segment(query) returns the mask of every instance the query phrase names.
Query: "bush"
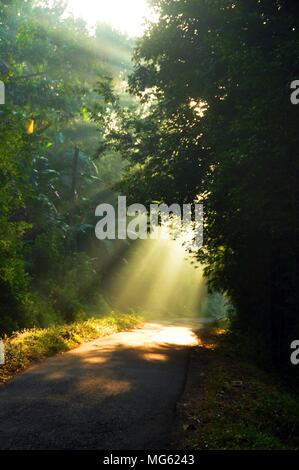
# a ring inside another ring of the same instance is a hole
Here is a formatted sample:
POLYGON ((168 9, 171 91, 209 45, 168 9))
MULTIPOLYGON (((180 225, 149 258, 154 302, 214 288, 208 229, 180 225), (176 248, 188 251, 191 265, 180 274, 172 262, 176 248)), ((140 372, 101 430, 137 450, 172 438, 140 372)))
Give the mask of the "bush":
POLYGON ((67 351, 85 342, 117 332, 133 328, 142 322, 141 317, 131 314, 117 315, 113 313, 100 319, 92 318, 85 321, 76 322, 68 325, 56 325, 43 329, 30 329, 17 332, 8 337, 4 337, 5 350, 6 364, 0 368, 0 382, 4 382, 18 372, 26 368, 32 363, 61 352, 67 351))

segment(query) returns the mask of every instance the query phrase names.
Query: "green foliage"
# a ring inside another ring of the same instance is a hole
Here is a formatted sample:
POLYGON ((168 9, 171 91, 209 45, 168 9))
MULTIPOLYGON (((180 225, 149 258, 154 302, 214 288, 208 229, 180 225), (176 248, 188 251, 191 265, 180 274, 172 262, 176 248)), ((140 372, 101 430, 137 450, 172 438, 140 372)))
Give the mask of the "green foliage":
POLYGON ((176 1, 160 0, 152 2, 160 11, 160 20, 149 29, 135 52, 135 70, 130 79, 131 91, 142 101, 143 112, 120 111, 118 128, 110 132, 110 141, 129 162, 123 181, 123 191, 136 200, 148 204, 154 201, 174 202, 179 203, 201 201, 205 204, 205 246, 198 254, 198 258, 205 266, 205 272, 212 289, 224 292, 231 298, 236 309, 238 326, 249 333, 253 341, 257 341, 274 365, 283 367, 289 364, 289 344, 299 333, 298 261, 299 257, 297 238, 298 228, 298 107, 290 104, 290 82, 299 76, 298 3, 284 0, 269 2, 265 0, 240 2, 221 0, 180 0, 176 1))
POLYGON ((202 304, 201 309, 201 314, 205 317, 210 317, 215 320, 221 320, 228 319, 232 311, 232 307, 227 297, 220 293, 215 292, 207 295, 202 304))
POLYGON ((16 373, 24 369, 33 363, 39 361, 55 354, 67 351, 74 348, 82 343, 120 331, 131 329, 142 322, 141 318, 131 314, 116 315, 112 313, 102 318, 90 318, 87 320, 65 325, 56 325, 43 329, 29 329, 15 333, 12 336, 4 338, 6 363, 0 370, 0 382, 5 382, 16 373))
POLYGON ((105 105, 105 94, 110 94, 113 79, 118 85, 120 71, 125 75, 132 45, 130 40, 107 26, 98 25, 96 36, 91 36, 83 21, 64 16, 65 2, 42 2, 14 0, 10 2, 0 2, 0 78, 6 85, 6 104, 0 107, 0 201, 1 205, 0 222, 0 331, 10 332, 19 328, 48 325, 52 322, 72 321, 79 316, 86 315, 99 302, 99 311, 107 305, 99 293, 102 275, 95 257, 101 258, 106 251, 106 246, 94 245, 94 208, 101 200, 99 195, 116 177, 109 173, 117 172, 121 164, 116 163, 105 170, 104 181, 94 160, 99 137, 104 131, 103 126, 97 125, 91 120, 93 107, 105 105), (32 134, 27 131, 29 121, 33 121, 32 134))
POLYGON ((276 374, 270 374, 247 359, 244 355, 240 354, 240 346, 243 338, 237 338, 221 329, 214 331, 200 331, 202 346, 193 352, 189 374, 192 374, 192 384, 184 401, 183 413, 182 419, 195 426, 193 432, 185 433, 183 448, 206 450, 282 450, 299 448, 299 405, 296 392, 282 383, 281 377, 276 374))

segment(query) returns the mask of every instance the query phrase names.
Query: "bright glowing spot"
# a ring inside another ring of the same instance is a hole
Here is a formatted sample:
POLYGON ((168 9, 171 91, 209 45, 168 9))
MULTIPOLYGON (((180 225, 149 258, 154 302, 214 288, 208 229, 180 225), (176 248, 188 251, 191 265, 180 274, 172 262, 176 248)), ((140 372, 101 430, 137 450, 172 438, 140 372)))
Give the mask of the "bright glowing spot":
POLYGON ((131 36, 141 36, 145 28, 145 21, 155 21, 156 17, 152 9, 147 3, 147 0, 68 0, 68 12, 73 12, 74 16, 83 18, 91 27, 97 22, 111 24, 114 28, 127 33, 131 36))
POLYGON ((216 334, 219 335, 223 335, 227 334, 227 330, 222 328, 218 328, 216 331, 216 334))
POLYGON ((199 344, 199 341, 197 337, 190 328, 184 327, 167 327, 162 329, 159 333, 155 335, 153 339, 156 343, 162 344, 167 344, 187 346, 194 346, 199 344))
POLYGON ((201 101, 197 101, 193 99, 191 99, 190 103, 190 107, 194 112, 194 113, 197 117, 202 118, 207 110, 208 109, 208 105, 207 102, 201 101))

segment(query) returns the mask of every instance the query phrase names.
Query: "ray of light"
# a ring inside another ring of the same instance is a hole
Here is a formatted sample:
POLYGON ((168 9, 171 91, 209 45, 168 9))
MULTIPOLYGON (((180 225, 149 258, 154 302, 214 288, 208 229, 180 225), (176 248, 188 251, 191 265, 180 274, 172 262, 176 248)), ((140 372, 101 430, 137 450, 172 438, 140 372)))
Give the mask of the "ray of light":
POLYGON ((132 250, 126 266, 122 269, 110 287, 113 297, 117 298, 119 307, 135 309, 144 313, 154 313, 161 317, 168 316, 194 315, 199 312, 202 299, 205 294, 205 285, 202 278, 202 271, 194 268, 186 257, 186 251, 179 241, 167 240, 146 240, 136 242, 136 247, 132 250))

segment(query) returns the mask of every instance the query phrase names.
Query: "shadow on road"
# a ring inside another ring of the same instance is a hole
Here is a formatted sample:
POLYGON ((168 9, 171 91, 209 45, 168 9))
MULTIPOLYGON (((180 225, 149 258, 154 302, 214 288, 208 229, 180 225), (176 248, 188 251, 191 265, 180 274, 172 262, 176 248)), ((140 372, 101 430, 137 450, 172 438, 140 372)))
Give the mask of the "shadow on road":
MULTIPOLYGON (((159 325, 151 325, 146 328, 131 332, 122 333, 94 341, 66 354, 48 360, 22 374, 0 391, 0 449, 99 449, 112 450, 165 449, 171 444, 171 435, 175 412, 175 404, 184 388, 190 344, 162 344, 152 341, 154 337, 163 339, 163 335, 169 335, 170 328, 159 325)), ((180 343, 178 332, 171 331, 180 343)))

